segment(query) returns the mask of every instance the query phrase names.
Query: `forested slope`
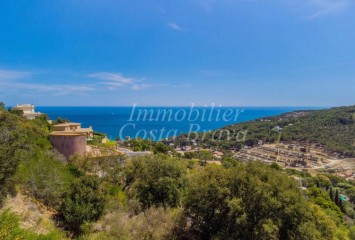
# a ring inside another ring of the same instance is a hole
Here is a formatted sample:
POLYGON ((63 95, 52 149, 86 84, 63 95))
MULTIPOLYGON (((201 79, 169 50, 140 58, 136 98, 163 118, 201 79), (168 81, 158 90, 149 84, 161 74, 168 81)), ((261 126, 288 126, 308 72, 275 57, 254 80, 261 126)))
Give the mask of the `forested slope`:
MULTIPOLYGON (((9 209, 0 208, 0 239, 124 239, 248 239, 252 240, 267 239, 345 239, 354 239, 355 233, 354 219, 355 183, 323 174, 315 177, 302 173, 284 171, 276 164, 270 166, 257 162, 241 162, 234 160, 222 160, 222 165, 204 165, 199 162, 180 157, 175 157, 158 151, 154 154, 132 158, 114 155, 105 157, 77 156, 65 160, 52 151, 48 138, 49 126, 45 119, 27 120, 14 112, 0 109, 0 186, 3 196, 16 195, 17 190, 38 204, 52 212, 55 229, 50 229, 45 233, 41 233, 35 228, 24 228, 21 224, 28 216, 18 216, 9 209), (348 203, 340 201, 339 194, 347 194, 350 198, 348 203), (301 179, 306 190, 302 190, 294 175, 301 179)), ((278 122, 287 121, 274 119, 278 122)))
MULTIPOLYGON (((348 107, 340 107, 322 110, 304 111, 300 111, 292 112, 272 117, 268 117, 247 122, 230 125, 222 129, 210 132, 203 138, 201 133, 197 141, 198 144, 205 147, 217 147, 222 149, 239 148, 244 145, 251 146, 256 145, 260 139, 265 143, 272 143, 280 141, 293 141, 314 143, 318 143, 324 146, 328 151, 339 152, 346 156, 355 156, 355 106, 348 107), (235 136, 241 132, 246 134, 240 134, 239 139, 235 136), (245 135, 245 140, 240 137, 245 135), (227 132, 230 133, 229 137, 227 132)), ((187 133, 177 138, 177 141, 182 141, 187 138, 187 133)))

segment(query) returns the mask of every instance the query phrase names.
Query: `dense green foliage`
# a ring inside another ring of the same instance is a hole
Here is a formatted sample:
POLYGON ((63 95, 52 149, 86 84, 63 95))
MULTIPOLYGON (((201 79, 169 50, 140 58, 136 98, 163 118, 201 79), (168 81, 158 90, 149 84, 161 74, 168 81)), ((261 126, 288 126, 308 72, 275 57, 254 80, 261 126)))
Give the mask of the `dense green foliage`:
POLYGON ((16 176, 17 180, 25 191, 44 203, 48 206, 58 209, 61 203, 63 194, 69 190, 70 182, 74 180, 70 170, 63 162, 59 162, 56 156, 50 152, 37 152, 34 157, 20 163, 16 176))
POLYGON ((65 224, 68 229, 72 230, 76 234, 80 233, 82 225, 87 222, 96 221, 102 215, 104 207, 104 198, 99 186, 99 182, 97 178, 92 176, 85 176, 75 181, 74 181, 70 187, 70 191, 64 197, 64 199, 60 209, 60 214, 63 219, 65 224))
POLYGON ((175 207, 179 205, 184 188, 186 185, 186 168, 181 162, 176 159, 161 155, 160 156, 138 157, 130 160, 125 168, 125 188, 131 190, 132 193, 136 195, 142 205, 143 208, 148 208, 152 206, 175 207))
POLYGON ((308 204, 297 187, 296 183, 280 171, 254 163, 245 165, 241 164, 234 168, 225 169, 219 166, 208 166, 204 169, 199 170, 192 178, 189 185, 186 200, 186 208, 187 216, 191 218, 192 228, 201 239, 308 239, 333 239, 335 227, 330 218, 316 207, 308 204))
POLYGON ((204 160, 211 160, 213 159, 213 155, 211 151, 205 150, 200 150, 202 151, 186 152, 184 153, 184 157, 188 159, 192 159, 194 158, 204 160))
POLYGON ((0 206, 3 197, 7 192, 9 187, 11 187, 11 178, 15 172, 20 160, 26 160, 30 159, 39 151, 45 151, 51 147, 47 138, 48 131, 47 124, 39 119, 36 123, 27 121, 22 117, 4 110, 0 108, 0 206))
POLYGON ((142 139, 138 138, 140 139, 133 139, 125 142, 124 144, 126 147, 130 147, 133 151, 151 151, 155 153, 155 154, 159 153, 163 153, 165 154, 169 152, 174 150, 173 148, 166 145, 161 142, 155 142, 150 140, 142 139))
MULTIPOLYGON (((201 133, 197 140, 197 144, 204 147, 214 147, 224 150, 228 150, 232 148, 239 149, 244 145, 251 146, 256 145, 260 139, 265 143, 272 143, 280 141, 289 142, 293 141, 302 142, 307 142, 320 144, 324 146, 330 151, 339 152, 347 156, 355 156, 355 105, 348 107, 340 107, 323 110, 307 111, 299 111, 288 113, 273 117, 269 117, 248 122, 231 125, 216 131, 212 131, 204 136, 201 133), (280 130, 275 129, 275 127, 280 127, 280 130), (245 139, 239 136, 245 136, 245 139)), ((186 143, 188 135, 185 134, 177 138, 177 143, 180 144, 186 143)))
POLYGON ((56 124, 60 124, 69 122, 69 120, 65 118, 60 117, 59 116, 55 122, 56 124))
POLYGON ((98 132, 93 132, 93 136, 92 139, 88 140, 88 142, 86 143, 93 145, 100 145, 102 144, 102 140, 107 137, 106 134, 98 132))
MULTIPOLYGON (((355 183, 329 174, 319 174, 313 177, 309 173, 292 170, 283 170, 277 164, 268 165, 253 162, 245 163, 237 161, 226 154, 221 165, 201 164, 195 158, 207 160, 213 157, 211 151, 198 151, 177 158, 172 148, 164 143, 135 139, 124 143, 134 151, 150 150, 155 153, 133 158, 129 158, 118 155, 99 157, 74 157, 66 160, 52 152, 48 139, 48 133, 51 127, 45 116, 32 120, 25 120, 21 115, 4 109, 0 103, 0 186, 3 195, 20 191, 54 213, 53 221, 66 230, 68 237, 75 237, 87 239, 237 239, 352 239, 355 235, 354 221, 355 183), (350 197, 345 201, 340 198, 345 196, 350 197), (301 186, 307 189, 302 191, 301 186)), ((317 135, 302 129, 305 124, 312 124, 312 130, 317 125, 322 127, 317 130, 335 134, 332 129, 337 129, 339 136, 346 136, 353 133, 353 122, 347 113, 353 113, 354 107, 286 114, 266 121, 255 121, 228 127, 249 130, 245 144, 254 144, 257 140, 270 141, 283 140, 318 141, 333 150, 351 153, 351 146, 341 149, 349 140, 340 141, 336 135, 337 144, 327 139, 323 133, 317 135), (282 134, 274 130, 275 124, 283 127, 282 134), (317 123, 306 123, 313 120, 317 123), (344 128, 350 132, 344 133, 344 128)), ((0 239, 64 239, 58 234, 41 235, 21 228, 19 224, 19 218, 7 211, 0 213, 0 239)), ((206 140, 197 144, 213 144, 224 149, 231 147, 241 148, 240 142, 206 140)))

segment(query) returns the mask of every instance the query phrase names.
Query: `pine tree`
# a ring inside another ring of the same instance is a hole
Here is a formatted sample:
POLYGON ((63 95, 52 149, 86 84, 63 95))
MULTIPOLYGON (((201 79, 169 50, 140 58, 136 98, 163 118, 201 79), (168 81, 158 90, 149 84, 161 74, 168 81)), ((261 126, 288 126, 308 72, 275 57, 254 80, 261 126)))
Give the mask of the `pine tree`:
POLYGON ((331 200, 334 201, 334 198, 333 189, 331 186, 329 190, 329 195, 331 200))
POLYGON ((336 194, 337 198, 335 202, 338 207, 343 211, 344 211, 343 203, 339 193, 337 189, 336 194))
POLYGON ((341 203, 341 200, 339 196, 339 193, 338 188, 335 193, 335 196, 334 201, 336 205, 340 207, 341 203))

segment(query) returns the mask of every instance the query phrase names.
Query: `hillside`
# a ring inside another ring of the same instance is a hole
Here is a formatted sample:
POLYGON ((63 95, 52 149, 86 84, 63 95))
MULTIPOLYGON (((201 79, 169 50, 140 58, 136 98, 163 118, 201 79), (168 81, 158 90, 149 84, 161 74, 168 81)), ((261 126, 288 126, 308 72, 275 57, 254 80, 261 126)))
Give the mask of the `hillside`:
MULTIPOLYGON (((255 146, 261 139, 264 143, 287 142, 302 142, 317 143, 324 146, 328 151, 340 153, 345 156, 355 156, 355 106, 339 107, 324 110, 298 111, 287 113, 276 116, 263 118, 243 123, 234 124, 206 134, 204 137, 202 132, 196 140, 197 145, 208 148, 213 147, 226 150, 233 149, 239 149, 243 146, 255 146), (241 136, 245 136, 244 140, 241 136)), ((177 138, 177 142, 182 142, 187 140, 187 133, 177 138)))
MULTIPOLYGON (((49 144, 48 135, 51 127, 47 122, 45 116, 28 121, 16 112, 10 111, 0 107, 0 163, 0 239, 56 240, 61 239, 197 239, 284 239, 288 240, 299 239, 354 239, 355 233, 355 182, 329 174, 319 173, 315 176, 291 169, 284 170, 276 164, 269 165, 253 161, 246 162, 230 159, 223 159, 221 165, 207 164, 180 156, 172 156, 162 143, 156 143, 154 154, 140 156, 132 158, 128 157, 117 158, 116 154, 109 156, 73 156, 66 160, 56 153, 49 144)), ((303 117, 308 119, 314 112, 298 112, 283 115, 282 120, 275 118, 265 123, 277 123, 281 126, 297 126, 303 117), (280 125, 285 121, 289 125, 280 125)), ((266 121, 257 120, 251 123, 255 126, 266 121)), ((255 132, 265 129, 254 127, 255 132)))

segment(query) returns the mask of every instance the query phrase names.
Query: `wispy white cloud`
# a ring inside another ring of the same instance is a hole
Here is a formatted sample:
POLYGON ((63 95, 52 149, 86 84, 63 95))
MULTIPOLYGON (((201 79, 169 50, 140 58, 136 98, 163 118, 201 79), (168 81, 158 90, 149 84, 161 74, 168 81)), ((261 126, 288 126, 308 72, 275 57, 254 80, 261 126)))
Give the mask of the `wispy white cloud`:
POLYGON ((149 84, 133 84, 131 88, 134 90, 140 90, 145 89, 151 87, 151 85, 149 84))
POLYGON ((350 6, 351 2, 350 0, 307 0, 308 4, 312 6, 314 8, 314 12, 307 17, 310 21, 311 20, 328 15, 338 13, 344 11, 350 6))
POLYGON ((126 87, 135 90, 141 90, 146 89, 152 86, 151 84, 145 83, 143 78, 139 79, 127 77, 123 76, 121 73, 99 72, 89 74, 84 76, 95 80, 89 83, 83 82, 72 84, 74 83, 66 83, 60 84, 56 81, 52 83, 50 82, 38 81, 44 78, 43 74, 35 74, 31 72, 9 70, 5 69, 0 69, 0 92, 14 92, 18 94, 26 93, 30 92, 34 93, 44 93, 51 96, 66 95, 76 95, 88 93, 97 90, 114 90, 122 87, 126 87))
POLYGON ((120 73, 100 72, 89 74, 87 76, 98 80, 102 80, 101 84, 107 86, 109 90, 114 90, 120 87, 127 86, 131 88, 133 90, 141 90, 150 87, 150 85, 148 84, 140 83, 145 79, 137 79, 124 76, 120 73))
MULTIPOLYGON (((343 12, 347 10, 354 2, 354 0, 265 0, 265 2, 269 2, 271 4, 290 4, 297 7, 297 9, 302 11, 302 16, 308 20, 312 20, 320 18, 325 16, 343 12)), ((258 2, 254 0, 194 0, 194 3, 198 6, 207 14, 212 13, 216 6, 223 4, 227 6, 224 7, 234 7, 240 4, 245 4, 254 2, 258 2)))
POLYGON ((93 73, 88 75, 88 77, 93 78, 99 79, 100 80, 104 80, 111 84, 112 83, 116 84, 115 85, 119 84, 123 85, 128 84, 130 84, 134 82, 134 79, 125 77, 120 73, 119 73, 99 72, 97 73, 93 73))
POLYGON ((32 76, 34 74, 31 72, 21 71, 17 71, 2 69, 0 69, 0 80, 1 80, 19 79, 32 76))
POLYGON ((39 83, 33 83, 33 77, 37 75, 32 72, 26 71, 19 71, 3 69, 0 69, 0 86, 1 86, 0 90, 7 91, 22 91, 29 90, 33 92, 45 92, 51 95, 65 95, 74 93, 78 94, 94 90, 94 86, 87 85, 81 84, 61 84, 39 83))
POLYGON ((0 91, 3 89, 7 91, 17 91, 28 90, 33 92, 34 93, 38 92, 47 93, 50 95, 56 96, 60 95, 81 94, 96 90, 94 86, 86 85, 72 85, 68 84, 64 85, 54 84, 40 84, 34 83, 12 82, 0 82, 0 86, 3 88, 0 91))
POLYGON ((17 89, 34 90, 32 91, 44 92, 48 93, 52 95, 62 95, 77 94, 81 94, 96 90, 94 86, 77 84, 79 85, 66 84, 62 85, 56 84, 46 84, 26 83, 15 83, 11 86, 17 88, 17 89))
POLYGON ((168 23, 167 26, 172 29, 176 31, 181 31, 184 29, 181 27, 176 23, 168 23))

